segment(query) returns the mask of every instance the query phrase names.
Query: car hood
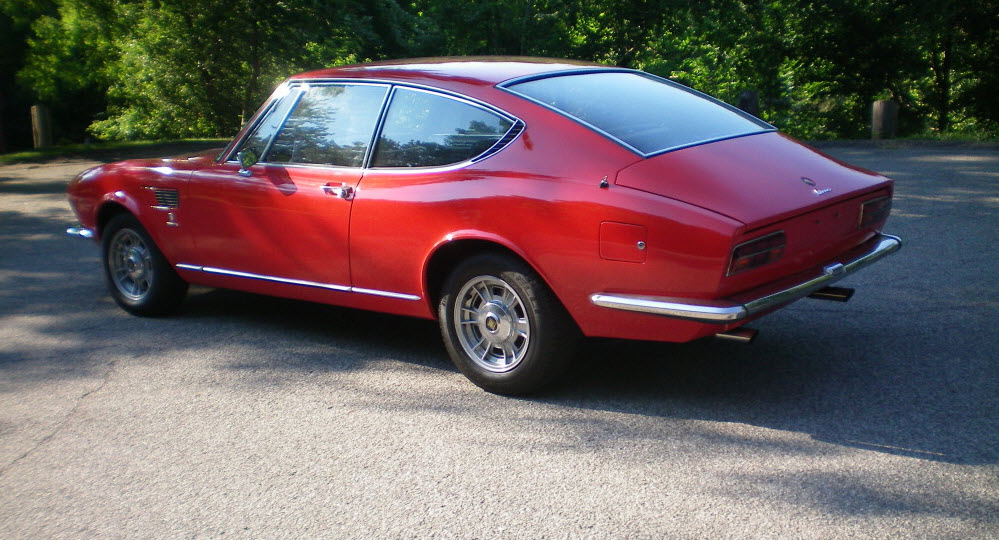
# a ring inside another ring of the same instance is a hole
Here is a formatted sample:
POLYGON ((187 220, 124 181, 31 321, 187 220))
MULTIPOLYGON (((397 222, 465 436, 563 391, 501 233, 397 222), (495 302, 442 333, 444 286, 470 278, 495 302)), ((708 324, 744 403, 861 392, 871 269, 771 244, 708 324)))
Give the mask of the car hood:
POLYGON ((622 170, 617 175, 616 184, 668 197, 707 209, 740 221, 754 228, 785 219, 790 216, 888 186, 891 180, 872 172, 848 165, 779 133, 769 132, 685 148, 645 159, 622 170))

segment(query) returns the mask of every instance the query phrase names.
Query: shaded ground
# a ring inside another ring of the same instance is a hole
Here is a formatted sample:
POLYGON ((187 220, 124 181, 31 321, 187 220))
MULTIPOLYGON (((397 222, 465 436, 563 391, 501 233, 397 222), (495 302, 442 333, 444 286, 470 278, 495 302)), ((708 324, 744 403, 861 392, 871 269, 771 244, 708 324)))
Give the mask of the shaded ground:
POLYGON ((999 223, 999 151, 990 147, 841 145, 822 148, 842 159, 889 174, 897 180, 896 203, 887 230, 906 239, 903 251, 843 283, 859 290, 848 305, 803 301, 754 324, 763 334, 750 348, 711 340, 682 345, 590 340, 566 382, 536 400, 501 398, 476 390, 449 365, 434 323, 222 291, 196 289, 175 318, 134 319, 115 307, 100 281, 96 246, 61 234, 73 219, 62 194, 70 177, 94 162, 82 159, 0 166, 0 537, 332 536, 477 537, 992 537, 999 535, 999 367, 994 326, 999 314, 999 266, 994 255, 999 223))

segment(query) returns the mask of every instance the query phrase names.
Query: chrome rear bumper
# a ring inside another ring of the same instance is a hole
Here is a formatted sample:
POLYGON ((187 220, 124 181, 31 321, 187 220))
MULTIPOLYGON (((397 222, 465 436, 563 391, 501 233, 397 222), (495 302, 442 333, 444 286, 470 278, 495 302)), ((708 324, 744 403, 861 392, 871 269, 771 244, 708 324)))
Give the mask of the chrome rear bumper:
POLYGON ((871 249, 847 262, 837 262, 824 267, 821 275, 758 297, 749 299, 708 301, 691 304, 677 298, 597 293, 590 296, 592 303, 602 307, 657 315, 706 323, 723 324, 735 323, 759 313, 767 311, 807 296, 899 250, 902 243, 901 238, 882 234, 875 238, 871 249))

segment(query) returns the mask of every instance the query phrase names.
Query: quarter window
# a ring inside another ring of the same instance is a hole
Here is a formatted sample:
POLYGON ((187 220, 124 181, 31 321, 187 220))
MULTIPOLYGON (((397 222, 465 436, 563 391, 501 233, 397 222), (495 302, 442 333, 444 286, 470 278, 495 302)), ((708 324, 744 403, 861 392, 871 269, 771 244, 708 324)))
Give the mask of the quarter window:
POLYGON ((437 94, 400 87, 395 90, 375 152, 373 167, 427 167, 448 165, 470 160, 493 148, 510 132, 513 122, 494 113, 468 103, 437 94))

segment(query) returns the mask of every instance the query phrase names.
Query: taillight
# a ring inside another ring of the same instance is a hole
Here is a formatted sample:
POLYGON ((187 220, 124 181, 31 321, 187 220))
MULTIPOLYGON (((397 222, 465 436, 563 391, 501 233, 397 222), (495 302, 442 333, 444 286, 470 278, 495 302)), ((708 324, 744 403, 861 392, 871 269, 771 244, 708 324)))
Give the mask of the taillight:
POLYGON ((887 219, 890 213, 892 201, 890 197, 880 197, 863 203, 861 209, 859 224, 859 229, 864 229, 881 222, 887 219))
POLYGON ((777 232, 772 234, 740 244, 733 249, 731 260, 727 274, 729 276, 744 271, 762 266, 779 260, 783 254, 786 244, 786 235, 782 232, 777 232))

